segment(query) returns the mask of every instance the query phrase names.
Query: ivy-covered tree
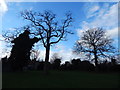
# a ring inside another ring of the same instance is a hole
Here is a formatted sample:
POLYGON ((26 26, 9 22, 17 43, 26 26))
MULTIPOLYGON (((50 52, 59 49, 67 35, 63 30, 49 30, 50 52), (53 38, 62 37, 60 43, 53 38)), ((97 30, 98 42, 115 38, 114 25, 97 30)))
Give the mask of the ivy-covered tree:
POLYGON ((29 36, 30 32, 27 30, 26 30, 17 37, 10 42, 14 44, 13 45, 11 51, 10 57, 8 58, 8 62, 9 62, 13 71, 17 71, 20 70, 21 71, 23 67, 28 65, 28 61, 30 60, 30 50, 31 50, 33 45, 35 45, 33 44, 37 42, 41 39, 39 39, 35 37, 31 39, 29 36))

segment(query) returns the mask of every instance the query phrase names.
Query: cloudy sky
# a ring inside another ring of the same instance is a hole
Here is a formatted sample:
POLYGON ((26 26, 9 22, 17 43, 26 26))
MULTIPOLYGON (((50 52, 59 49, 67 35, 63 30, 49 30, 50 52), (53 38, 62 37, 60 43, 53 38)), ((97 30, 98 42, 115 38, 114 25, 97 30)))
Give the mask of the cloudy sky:
MULTIPOLYGON (((26 25, 27 22, 22 19, 19 14, 20 14, 20 11, 22 11, 26 9, 31 10, 42 12, 45 10, 50 10, 54 13, 57 14, 58 18, 62 19, 63 17, 64 19, 64 13, 68 12, 66 11, 71 11, 73 15, 74 20, 73 25, 70 29, 71 30, 74 32, 74 35, 68 35, 67 39, 69 40, 65 41, 59 43, 54 46, 51 47, 51 56, 52 54, 52 53, 57 52, 65 59, 63 60, 68 60, 71 58, 77 57, 71 53, 75 42, 77 40, 81 37, 83 31, 88 29, 91 28, 97 27, 101 27, 106 30, 108 35, 115 40, 114 41, 114 46, 117 47, 118 47, 118 3, 116 2, 90 2, 95 0, 88 0, 89 2, 88 2, 85 0, 87 2, 6 2, 3 0, 1 0, 0 3, 0 14, 1 18, 0 27, 0 39, 3 39, 2 35, 2 31, 7 30, 14 30, 13 28, 21 27, 25 25, 26 25)), ((44 58, 44 48, 41 46, 39 47, 41 56, 39 57, 44 58)), ((4 50, 4 44, 1 40, 0 42, 0 52, 3 52, 4 50)), ((7 0, 9 1, 11 0, 7 0)), ((21 0, 17 0, 19 1, 21 0)), ((52 0, 54 1, 56 0, 52 0)), ((2 55, 1 53, 0 55, 2 55)))

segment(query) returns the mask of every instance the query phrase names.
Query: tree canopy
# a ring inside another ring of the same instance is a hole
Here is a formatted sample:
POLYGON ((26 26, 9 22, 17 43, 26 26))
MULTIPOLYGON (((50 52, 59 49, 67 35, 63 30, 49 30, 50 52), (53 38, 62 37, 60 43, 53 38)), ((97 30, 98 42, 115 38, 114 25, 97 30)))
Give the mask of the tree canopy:
POLYGON ((110 53, 114 52, 114 48, 115 49, 112 44, 113 40, 114 39, 112 39, 108 36, 107 35, 105 31, 106 30, 104 30, 101 28, 92 28, 94 29, 89 29, 83 32, 83 34, 79 40, 75 43, 74 51, 77 53, 83 52, 90 56, 95 56, 91 59, 94 60, 95 60, 95 64, 97 67, 99 57, 109 57, 110 55, 110 53))

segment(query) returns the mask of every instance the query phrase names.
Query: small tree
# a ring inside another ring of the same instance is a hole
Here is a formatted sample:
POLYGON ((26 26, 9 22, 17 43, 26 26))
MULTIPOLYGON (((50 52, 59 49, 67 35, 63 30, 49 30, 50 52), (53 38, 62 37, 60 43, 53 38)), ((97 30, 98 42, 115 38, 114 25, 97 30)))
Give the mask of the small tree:
POLYGON ((105 31, 101 28, 92 28, 94 29, 90 29, 86 31, 84 31, 82 36, 81 39, 76 42, 75 45, 74 51, 78 53, 83 52, 90 55, 90 56, 92 55, 94 56, 93 60, 95 60, 95 64, 97 67, 98 63, 98 59, 100 56, 105 57, 109 57, 109 54, 114 51, 114 47, 112 45, 112 41, 114 41, 107 36, 105 31))
POLYGON ((26 10, 22 12, 21 15, 24 19, 30 21, 31 23, 31 25, 30 25, 33 30, 32 30, 34 34, 41 38, 42 38, 42 43, 46 50, 45 61, 44 70, 46 74, 48 71, 48 65, 47 65, 49 61, 50 47, 52 45, 57 43, 62 40, 65 40, 67 34, 71 34, 73 33, 67 30, 67 29, 70 25, 71 27, 72 20, 73 20, 71 16, 71 13, 67 13, 66 16, 65 20, 62 20, 62 23, 58 23, 58 21, 56 19, 56 15, 54 14, 50 11, 45 11, 42 13, 30 11, 29 11, 26 10))

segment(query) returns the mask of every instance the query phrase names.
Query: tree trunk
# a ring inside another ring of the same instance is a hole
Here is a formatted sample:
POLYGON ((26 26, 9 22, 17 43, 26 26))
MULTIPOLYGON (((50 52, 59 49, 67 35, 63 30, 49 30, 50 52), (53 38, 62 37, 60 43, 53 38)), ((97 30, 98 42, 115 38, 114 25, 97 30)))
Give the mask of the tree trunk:
POLYGON ((97 68, 98 64, 97 55, 95 51, 94 55, 95 59, 95 65, 97 68))
POLYGON ((97 54, 95 50, 94 54, 95 60, 95 64, 96 68, 95 66, 95 71, 98 71, 98 62, 97 57, 98 59, 97 54))
POLYGON ((46 48, 46 53, 44 66, 44 73, 47 74, 48 74, 49 66, 48 68, 49 62, 49 56, 50 50, 50 46, 49 44, 46 48))
POLYGON ((97 51, 95 45, 93 45, 94 49, 94 53, 95 63, 96 68, 98 66, 98 62, 97 57, 98 59, 97 55, 97 51))

